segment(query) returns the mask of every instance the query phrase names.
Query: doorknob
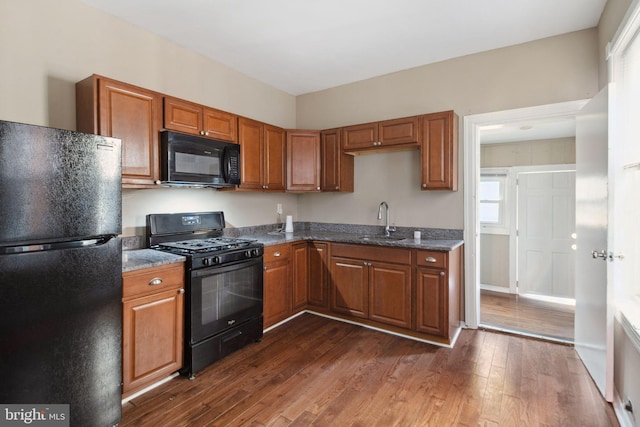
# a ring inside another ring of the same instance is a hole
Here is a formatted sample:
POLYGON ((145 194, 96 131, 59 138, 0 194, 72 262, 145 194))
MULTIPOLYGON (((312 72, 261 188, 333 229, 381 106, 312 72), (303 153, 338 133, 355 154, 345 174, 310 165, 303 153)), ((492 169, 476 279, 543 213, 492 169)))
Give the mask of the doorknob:
POLYGON ((609 257, 605 249, 599 252, 595 250, 593 250, 592 253, 592 258, 595 259, 601 258, 604 261, 606 261, 609 257))

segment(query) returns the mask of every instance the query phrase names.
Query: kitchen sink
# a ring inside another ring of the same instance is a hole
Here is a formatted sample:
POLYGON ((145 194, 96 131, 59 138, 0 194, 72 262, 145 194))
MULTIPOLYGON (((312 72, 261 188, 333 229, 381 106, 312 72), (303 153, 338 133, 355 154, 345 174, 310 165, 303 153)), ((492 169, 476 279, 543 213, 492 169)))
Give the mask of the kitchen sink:
POLYGON ((407 238, 405 237, 395 236, 375 235, 365 235, 360 237, 361 240, 388 240, 397 241, 404 240, 407 238))

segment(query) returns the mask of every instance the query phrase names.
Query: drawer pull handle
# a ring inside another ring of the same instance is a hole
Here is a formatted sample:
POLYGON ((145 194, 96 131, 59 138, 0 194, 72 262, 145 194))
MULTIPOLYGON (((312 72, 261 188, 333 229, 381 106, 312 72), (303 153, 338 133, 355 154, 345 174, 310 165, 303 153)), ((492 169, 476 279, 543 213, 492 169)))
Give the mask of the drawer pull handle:
POLYGON ((274 257, 279 257, 281 256, 281 252, 274 252, 274 257))
POLYGON ((159 285, 163 283, 163 280, 160 278, 154 278, 149 281, 149 286, 154 286, 159 285))
POLYGON ((427 257, 426 256, 425 261, 431 263, 435 263, 437 262, 436 258, 432 257, 427 257))

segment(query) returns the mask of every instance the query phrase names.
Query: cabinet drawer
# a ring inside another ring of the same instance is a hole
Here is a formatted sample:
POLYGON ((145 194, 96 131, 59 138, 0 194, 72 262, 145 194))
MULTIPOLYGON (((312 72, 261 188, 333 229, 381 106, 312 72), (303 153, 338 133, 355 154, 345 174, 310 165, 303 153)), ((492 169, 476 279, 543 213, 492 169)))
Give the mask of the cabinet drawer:
POLYGON ((123 299, 130 297, 153 293, 174 288, 179 288, 184 286, 184 272, 183 263, 178 263, 156 268, 152 268, 131 272, 123 273, 123 299))
POLYGON ((287 244, 282 245, 268 246, 264 248, 264 263, 267 264, 274 261, 285 260, 290 258, 290 246, 291 245, 287 244))
POLYGON ((332 244, 332 256, 360 259, 370 261, 380 261, 399 264, 411 264, 411 254, 410 250, 401 248, 393 248, 369 245, 335 244, 332 244))
POLYGON ((421 250, 417 250, 417 265, 424 267, 438 268, 442 269, 446 268, 447 260, 447 252, 427 251, 421 250))

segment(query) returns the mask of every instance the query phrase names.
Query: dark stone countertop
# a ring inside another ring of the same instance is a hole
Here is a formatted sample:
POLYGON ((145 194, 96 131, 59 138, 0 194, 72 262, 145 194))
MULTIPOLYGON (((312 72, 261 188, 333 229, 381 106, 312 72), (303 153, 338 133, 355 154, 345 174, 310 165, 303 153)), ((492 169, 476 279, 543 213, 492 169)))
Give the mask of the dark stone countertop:
POLYGON ((443 251, 450 251, 464 244, 463 240, 429 239, 414 240, 413 236, 393 235, 401 240, 394 240, 381 238, 376 235, 340 232, 304 231, 296 231, 292 233, 272 232, 264 234, 246 234, 237 236, 241 238, 254 239, 266 246, 309 240, 324 241, 335 243, 345 243, 416 249, 443 251), (371 236, 366 239, 365 236, 371 236))
POLYGON ((128 250, 122 252, 122 273, 127 272, 160 266, 180 262, 185 262, 185 257, 150 249, 140 249, 136 250, 128 250))

